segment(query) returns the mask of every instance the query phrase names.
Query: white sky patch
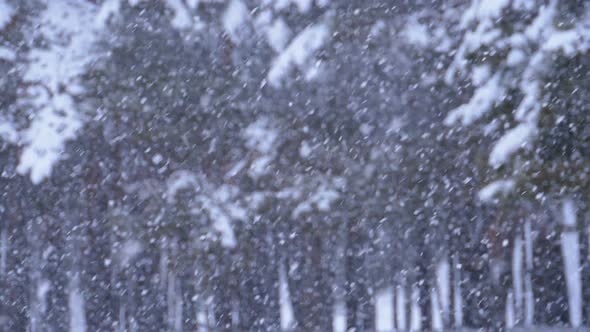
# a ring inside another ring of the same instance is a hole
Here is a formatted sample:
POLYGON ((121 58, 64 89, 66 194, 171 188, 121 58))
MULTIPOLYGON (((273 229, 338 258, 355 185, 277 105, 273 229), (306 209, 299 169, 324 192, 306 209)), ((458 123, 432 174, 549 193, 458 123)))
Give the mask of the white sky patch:
POLYGON ((282 18, 278 18, 267 28, 265 32, 269 45, 277 52, 284 50, 288 42, 291 37, 291 31, 288 26, 282 18))
POLYGON ((478 197, 481 201, 486 202, 490 202, 494 200, 498 195, 505 195, 514 189, 515 183, 511 178, 506 180, 500 180, 494 181, 482 188, 478 193, 478 197))
POLYGON ((8 4, 5 0, 0 0, 0 31, 4 29, 10 22, 15 13, 15 11, 13 7, 8 4))
POLYGON ((297 68, 301 70, 307 65, 310 59, 325 43, 329 36, 329 29, 327 24, 320 23, 315 25, 310 26, 305 29, 296 36, 285 50, 274 60, 267 77, 270 84, 274 87, 280 87, 285 79, 293 69, 297 68))
POLYGON ((17 170, 21 174, 30 173, 31 182, 37 184, 50 175, 53 165, 62 158, 66 141, 73 139, 83 124, 72 96, 83 90, 78 78, 85 72, 86 66, 93 60, 92 46, 98 35, 92 25, 96 8, 88 2, 60 0, 46 1, 46 8, 37 19, 36 23, 40 28, 40 33, 48 42, 48 48, 33 48, 29 54, 29 63, 23 75, 24 80, 31 84, 20 101, 32 107, 31 125, 22 134, 23 149, 17 170))
POLYGON ((431 39, 431 36, 426 25, 423 24, 418 21, 418 17, 412 16, 408 21, 402 33, 403 36, 409 43, 420 47, 424 47, 428 45, 431 39))
POLYGON ((232 0, 229 4, 222 17, 222 21, 224 29, 232 41, 236 43, 240 42, 242 33, 241 30, 246 23, 249 19, 250 15, 247 7, 242 1, 238 0, 232 0))

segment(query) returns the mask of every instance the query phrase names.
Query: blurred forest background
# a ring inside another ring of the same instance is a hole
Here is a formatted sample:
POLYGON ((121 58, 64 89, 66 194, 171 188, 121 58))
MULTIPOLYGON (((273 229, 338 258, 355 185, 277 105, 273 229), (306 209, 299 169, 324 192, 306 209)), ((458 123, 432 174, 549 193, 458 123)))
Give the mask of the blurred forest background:
POLYGON ((589 79, 590 7, 585 0, 0 0, 0 331, 338 331, 420 331, 467 327, 490 329, 542 326, 583 326, 590 322, 590 217, 588 173, 590 169, 589 79))

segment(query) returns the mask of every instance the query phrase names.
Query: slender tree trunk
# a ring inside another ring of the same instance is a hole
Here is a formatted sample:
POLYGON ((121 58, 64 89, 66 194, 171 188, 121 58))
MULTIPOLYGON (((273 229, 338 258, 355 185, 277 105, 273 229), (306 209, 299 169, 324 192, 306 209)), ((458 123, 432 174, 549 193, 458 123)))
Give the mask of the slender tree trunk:
POLYGON ((182 298, 183 306, 182 310, 184 319, 183 326, 183 330, 192 332, 198 330, 197 325, 197 306, 196 300, 198 299, 195 284, 193 281, 195 267, 186 270, 190 270, 188 271, 182 281, 183 283, 182 290, 183 288, 182 298))
POLYGON ((440 306, 440 312, 442 320, 443 327, 446 328, 450 326, 450 322, 451 292, 451 270, 449 262, 446 256, 437 264, 436 275, 436 284, 437 290, 436 294, 438 298, 438 302, 440 306))
POLYGON ((422 309, 420 304, 421 300, 420 288, 415 284, 411 286, 410 305, 410 331, 416 332, 422 330, 423 318, 422 309))
POLYGON ((287 331, 291 330, 295 324, 292 301, 290 296, 287 273, 285 265, 283 261, 280 262, 278 271, 279 277, 279 294, 280 316, 280 325, 282 330, 287 331))
POLYGON ((347 310, 345 301, 339 298, 334 304, 333 315, 332 332, 347 332, 347 310))
POLYGON ((392 331, 395 329, 394 318, 394 291, 392 287, 387 287, 378 291, 375 295, 375 325, 376 331, 392 331))
POLYGON ((505 321, 505 325, 507 329, 512 329, 515 325, 515 317, 514 298, 514 294, 512 290, 509 290, 507 295, 506 298, 505 321))
MULTIPOLYGON (((419 326, 413 323, 411 325, 415 328, 420 327, 417 329, 432 327, 433 321, 432 311, 433 312, 431 299, 431 295, 434 287, 433 274, 429 273, 430 260, 424 256, 419 259, 418 276, 415 283, 414 283, 411 296, 413 307, 415 299, 418 304, 419 310, 412 309, 411 317, 412 321, 419 317, 420 322, 419 326)), ((436 305, 438 305, 438 298, 436 305)))
POLYGON ((70 315, 70 332, 86 332, 87 330, 86 320, 85 313, 85 303, 84 298, 80 290, 78 273, 75 274, 70 281, 69 289, 68 300, 70 315))
MULTIPOLYGON (((6 274, 7 266, 7 257, 9 245, 8 238, 8 223, 5 219, 2 224, 2 229, 0 235, 0 289, 4 290, 8 289, 9 285, 6 274)), ((0 331, 4 332, 8 332, 9 327, 10 323, 8 320, 9 314, 9 308, 10 304, 8 303, 9 293, 8 291, 0 291, 0 316, 5 317, 6 321, 0 323, 0 331)))
POLYGON ((457 254, 454 254, 452 259, 453 265, 452 269, 453 271, 453 308, 454 328, 460 329, 463 325, 463 301, 461 287, 461 274, 459 258, 457 254))
POLYGON ((525 326, 532 326, 534 323, 534 298, 532 282, 533 260, 533 242, 532 235, 531 224, 528 219, 525 223, 524 227, 525 235, 524 233, 525 241, 525 264, 526 268, 525 275, 525 315, 524 320, 525 326))
MULTIPOLYGON (((583 284, 590 285, 590 225, 586 225, 585 230, 586 241, 585 246, 586 246, 585 250, 586 254, 583 260, 582 276, 582 280, 583 284)), ((590 325, 590 305, 586 305, 585 312, 585 319, 583 323, 585 325, 590 325)), ((587 286, 584 290, 584 295, 583 299, 585 303, 590 303, 590 290, 587 286)))
POLYGON ((432 287, 430 290, 430 298, 431 320, 431 329, 434 331, 442 331, 444 327, 443 320, 441 313, 442 311, 438 295, 438 291, 436 287, 432 287))
POLYGON ((578 233, 576 227, 576 208, 572 199, 566 198, 562 204, 562 215, 563 231, 561 235, 561 240, 562 252, 564 263, 564 268, 567 290, 570 325, 575 328, 580 327, 582 320, 582 289, 580 271, 580 258, 578 238, 578 233))
POLYGON ((7 257, 9 246, 10 246, 8 236, 8 226, 5 222, 0 233, 0 277, 3 281, 4 280, 6 275, 7 257))
POLYGON ((406 331, 407 327, 407 307, 406 288, 405 283, 401 283, 403 284, 397 286, 395 294, 396 296, 396 308, 395 312, 396 316, 396 323, 398 330, 402 331, 406 331))
POLYGON ((514 293, 513 297, 514 305, 514 316, 515 324, 518 325, 522 322, 523 304, 523 265, 522 238, 518 235, 514 240, 513 248, 512 263, 512 280, 514 293))
POLYGON ((29 279, 32 285, 31 289, 29 307, 29 332, 43 332, 46 328, 44 319, 47 306, 47 295, 51 287, 50 281, 44 278, 42 268, 43 264, 41 244, 42 242, 41 229, 43 220, 40 218, 35 218, 29 221, 29 228, 30 232, 29 236, 30 260, 29 268, 30 274, 29 279))
POLYGON ((69 277, 68 294, 69 320, 70 332, 86 332, 87 328, 85 309, 85 301, 80 288, 80 240, 78 232, 81 231, 74 226, 68 239, 70 245, 68 246, 70 259, 69 277))

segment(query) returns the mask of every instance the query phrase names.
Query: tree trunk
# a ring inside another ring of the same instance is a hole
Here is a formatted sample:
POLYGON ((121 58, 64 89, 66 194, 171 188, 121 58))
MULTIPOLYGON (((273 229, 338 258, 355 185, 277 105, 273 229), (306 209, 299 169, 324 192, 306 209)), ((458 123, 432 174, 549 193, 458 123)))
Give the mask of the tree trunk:
POLYGON ((406 288, 405 283, 397 286, 395 294, 396 298, 396 308, 395 312, 396 316, 396 322, 398 330, 403 331, 407 330, 407 307, 406 288))
POLYGON ((463 325, 463 303, 461 287, 461 275, 460 264, 459 259, 457 254, 454 254, 452 259, 453 283, 453 312, 454 328, 460 329, 463 325))
POLYGON ((524 322, 525 326, 532 326, 534 323, 534 298, 532 282, 533 260, 533 242, 532 235, 531 224, 528 219, 525 223, 524 227, 525 235, 524 233, 525 241, 525 264, 526 268, 525 275, 525 300, 525 313, 524 322))
POLYGON ((582 289, 580 271, 580 258, 578 238, 578 233, 576 227, 576 208, 572 199, 566 198, 562 204, 562 216, 563 230, 561 236, 561 244, 564 263, 564 270, 567 289, 569 316, 570 325, 575 328, 580 327, 582 320, 582 289))
POLYGON ((394 291, 392 287, 387 287, 378 291, 375 295, 375 325, 376 331, 392 331, 395 329, 394 318, 394 291))
POLYGON ((514 240, 513 248, 512 263, 512 281, 514 293, 513 295, 514 313, 514 323, 519 326, 522 321, 523 305, 523 263, 522 240, 521 236, 516 236, 514 240))

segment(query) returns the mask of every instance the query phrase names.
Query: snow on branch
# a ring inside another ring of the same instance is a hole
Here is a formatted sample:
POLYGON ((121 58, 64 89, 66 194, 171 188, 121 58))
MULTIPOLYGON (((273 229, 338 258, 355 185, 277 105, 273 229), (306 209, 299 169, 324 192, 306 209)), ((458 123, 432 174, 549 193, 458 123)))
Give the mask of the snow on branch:
POLYGON ((307 197, 296 206, 292 213, 292 217, 295 219, 306 213, 308 213, 316 209, 321 212, 325 212, 329 211, 333 203, 334 203, 341 197, 340 192, 344 185, 343 179, 336 178, 333 181, 320 183, 307 197))
POLYGON ((243 207, 237 200, 239 189, 233 186, 223 184, 223 185, 216 186, 208 182, 205 177, 199 176, 193 172, 185 170, 180 170, 173 173, 167 181, 164 193, 164 197, 169 204, 175 204, 178 192, 185 190, 194 191, 191 196, 193 205, 190 210, 191 214, 195 215, 206 214, 211 222, 212 237, 219 240, 224 247, 231 248, 235 247, 237 242, 232 225, 234 221, 245 221, 247 216, 247 209, 243 207))
POLYGON ((523 123, 506 132, 495 144, 489 158, 489 162, 492 167, 497 168, 506 163, 512 155, 529 143, 532 137, 534 137, 537 130, 537 125, 530 123, 523 123))
POLYGON ((500 180, 494 181, 490 183, 481 189, 478 193, 478 197, 481 201, 486 202, 491 202, 499 195, 505 195, 511 191, 514 188, 515 184, 514 180, 510 179, 500 180))
MULTIPOLYGON (((288 46, 274 61, 267 77, 269 83, 274 87, 280 87, 285 78, 292 70, 296 68, 301 70, 305 70, 311 58, 317 51, 321 49, 328 39, 330 33, 328 24, 324 23, 319 23, 308 27, 298 34, 288 46)), ((307 78, 311 78, 309 70, 307 78)))
POLYGON ((16 52, 13 50, 9 48, 4 46, 0 46, 0 60, 12 62, 16 60, 16 52))
POLYGON ((489 80, 475 91, 473 96, 468 103, 464 104, 453 110, 448 114, 444 121, 445 125, 453 125, 460 120, 463 125, 469 125, 480 118, 491 110, 500 99, 504 98, 505 92, 505 88, 501 83, 501 75, 497 73, 489 80))
POLYGON ((508 99, 508 91, 514 91, 521 97, 513 111, 514 117, 518 124, 505 132, 495 144, 490 154, 489 164, 495 168, 507 163, 518 150, 532 143, 538 132, 538 121, 542 108, 543 97, 542 91, 545 84, 547 68, 551 68, 557 53, 569 57, 586 52, 590 49, 590 31, 587 17, 569 30, 559 30, 554 23, 556 12, 557 0, 552 0, 546 5, 536 9, 531 1, 510 1, 506 0, 494 1, 474 0, 471 5, 460 20, 459 27, 464 32, 450 65, 445 74, 445 81, 449 84, 454 83, 457 72, 475 87, 473 95, 468 102, 450 111, 444 121, 445 125, 454 125, 459 122, 463 125, 469 125, 480 119, 508 99), (517 12, 536 10, 536 15, 529 25, 514 25, 512 29, 505 29, 497 19, 506 10, 513 10, 517 12), (485 49, 485 53, 501 58, 493 61, 487 61, 488 55, 478 57, 478 53, 485 49), (484 67, 494 75, 481 75, 477 73, 484 67), (491 62, 493 69, 487 66, 491 62))
POLYGON ((32 48, 28 56, 28 64, 24 71, 23 78, 27 86, 19 102, 31 108, 31 124, 21 135, 21 142, 24 146, 17 170, 21 174, 30 173, 31 181, 36 184, 49 176, 53 165, 63 157, 64 144, 75 137, 83 123, 73 96, 84 90, 78 79, 85 71, 87 66, 94 58, 92 51, 94 43, 97 39, 97 31, 87 22, 94 22, 96 7, 89 2, 79 1, 52 0, 46 2, 46 6, 37 19, 40 35, 48 42, 48 46, 43 48, 32 48))

